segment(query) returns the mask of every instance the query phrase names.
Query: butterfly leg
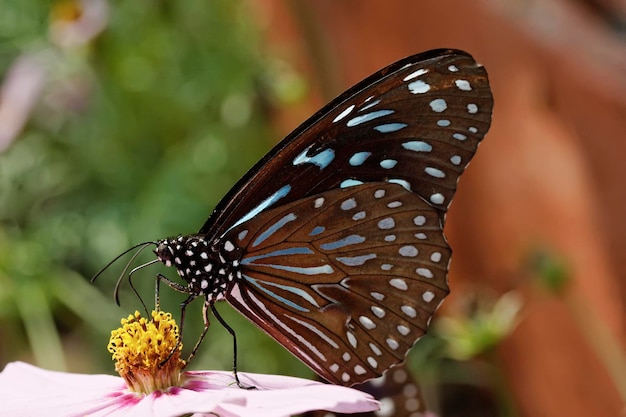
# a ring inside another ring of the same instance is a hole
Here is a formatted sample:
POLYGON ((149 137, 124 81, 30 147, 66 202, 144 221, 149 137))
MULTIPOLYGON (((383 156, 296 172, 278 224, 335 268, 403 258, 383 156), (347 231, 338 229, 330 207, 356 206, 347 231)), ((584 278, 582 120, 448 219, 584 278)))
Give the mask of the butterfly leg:
POLYGON ((160 312, 160 283, 163 282, 171 288, 179 292, 188 294, 189 292, 186 287, 169 279, 163 275, 159 273, 157 276, 155 283, 155 310, 160 312))
POLYGON ((190 363, 191 360, 195 355, 207 332, 210 325, 208 314, 208 308, 209 302, 205 301, 203 308, 203 314, 204 328, 199 338, 191 352, 187 360, 187 363, 190 363))
MULTIPOLYGON (((160 301, 159 297, 160 291, 160 283, 163 282, 171 288, 180 292, 188 293, 185 287, 169 279, 161 274, 157 274, 157 278, 155 286, 155 308, 158 312, 160 308, 160 301)), ((187 299, 181 303, 181 315, 179 329, 178 341, 166 359, 161 362, 161 366, 167 362, 171 358, 178 348, 182 340, 186 308, 197 296, 194 294, 190 294, 187 299)))
POLYGON ((235 379, 237 384, 240 388, 249 390, 257 388, 254 386, 246 386, 241 383, 238 377, 237 370, 237 346, 236 335, 234 331, 225 321, 221 316, 215 307, 213 303, 208 302, 204 305, 209 304, 212 312, 217 319, 220 323, 230 334, 233 338, 233 371, 235 379))

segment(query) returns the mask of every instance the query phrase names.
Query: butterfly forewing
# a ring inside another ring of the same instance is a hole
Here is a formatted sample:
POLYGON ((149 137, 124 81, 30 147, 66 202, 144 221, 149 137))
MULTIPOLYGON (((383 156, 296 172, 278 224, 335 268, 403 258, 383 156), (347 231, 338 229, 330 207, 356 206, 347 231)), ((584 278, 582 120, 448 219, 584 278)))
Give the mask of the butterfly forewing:
POLYGON ((244 251, 240 262, 243 279, 225 298, 323 377, 332 382, 350 385, 379 376, 389 367, 402 361, 408 350, 425 331, 430 317, 448 291, 446 276, 450 251, 443 237, 438 211, 418 196, 398 184, 379 182, 332 190, 263 212, 230 230, 223 238, 244 251))
POLYGON ((400 184, 420 196, 443 214, 452 200, 458 178, 469 162, 490 125, 492 102, 486 71, 464 52, 452 50, 437 50, 409 57, 378 72, 347 91, 313 116, 280 143, 238 182, 199 231, 211 238, 219 237, 233 225, 249 219, 267 208, 285 204, 335 188, 343 188, 364 182, 386 181, 400 184))

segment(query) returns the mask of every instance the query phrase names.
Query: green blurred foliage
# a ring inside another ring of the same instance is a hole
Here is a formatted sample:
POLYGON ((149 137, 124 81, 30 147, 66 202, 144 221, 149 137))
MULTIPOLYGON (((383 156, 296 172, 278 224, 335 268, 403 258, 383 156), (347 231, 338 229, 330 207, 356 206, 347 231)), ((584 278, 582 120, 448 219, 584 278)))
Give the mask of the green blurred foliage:
POLYGON ((567 261, 553 250, 542 247, 536 247, 531 250, 526 259, 526 268, 539 286, 548 292, 556 296, 562 295, 571 283, 572 279, 571 272, 571 268, 567 261))
MULTIPOLYGON (((108 372, 113 369, 106 348, 110 330, 120 324, 118 320, 142 306, 124 284, 121 309, 115 306, 110 292, 125 263, 116 263, 100 277, 95 288, 87 280, 116 255, 135 243, 197 231, 226 190, 273 144, 258 89, 268 65, 259 51, 260 33, 245 2, 232 0, 136 1, 110 1, 110 14, 105 31, 88 43, 70 48, 50 41, 50 15, 62 3, 39 0, 0 0, 0 74, 5 75, 13 62, 23 54, 43 52, 48 77, 43 92, 23 132, 0 157, 0 364, 23 359, 48 368, 108 372)), ((309 375, 303 365, 222 302, 218 308, 239 335, 241 370, 309 375)), ((230 337, 215 321, 192 367, 203 369, 229 369, 233 357, 230 337)), ((153 304, 154 276, 158 270, 172 277, 172 271, 154 266, 141 271, 134 280, 148 307, 153 304)), ((201 329, 201 300, 189 306, 184 341, 189 350, 201 329)), ((161 290, 163 306, 176 315, 184 296, 165 288, 161 290)), ((142 260, 152 259, 148 252, 142 260)))

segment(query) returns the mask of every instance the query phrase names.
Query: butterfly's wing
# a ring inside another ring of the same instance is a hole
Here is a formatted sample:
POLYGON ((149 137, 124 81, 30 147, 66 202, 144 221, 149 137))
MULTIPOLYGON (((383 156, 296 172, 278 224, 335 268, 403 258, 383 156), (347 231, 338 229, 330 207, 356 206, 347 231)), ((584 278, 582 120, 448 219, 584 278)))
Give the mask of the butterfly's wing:
POLYGON ((416 340, 424 334, 431 316, 448 291, 446 277, 450 252, 442 233, 442 225, 437 211, 418 196, 397 184, 378 182, 346 188, 339 188, 266 211, 230 230, 223 239, 244 251, 240 264, 242 279, 225 297, 231 304, 329 382, 349 385, 380 376, 388 368, 403 361, 406 354, 416 340))
POLYGON ((276 146, 239 181, 219 204, 199 232, 210 239, 219 238, 225 231, 265 210, 333 189, 365 182, 385 181, 400 184, 418 195, 442 213, 442 218, 454 195, 458 179, 469 162, 490 125, 493 102, 486 71, 467 53, 456 50, 433 50, 403 59, 370 76, 338 97, 311 117, 276 146))
POLYGON ((242 256, 240 263, 242 276, 225 296, 231 304, 326 379, 336 383, 351 385, 380 375, 386 369, 402 361, 409 348, 423 334, 434 310, 448 292, 446 277, 450 252, 442 233, 443 218, 456 189, 456 183, 490 125, 492 98, 485 70, 463 51, 439 50, 409 57, 380 71, 338 97, 282 141, 233 188, 199 232, 210 241, 218 241, 242 256), (392 195, 390 201, 375 194, 392 195))

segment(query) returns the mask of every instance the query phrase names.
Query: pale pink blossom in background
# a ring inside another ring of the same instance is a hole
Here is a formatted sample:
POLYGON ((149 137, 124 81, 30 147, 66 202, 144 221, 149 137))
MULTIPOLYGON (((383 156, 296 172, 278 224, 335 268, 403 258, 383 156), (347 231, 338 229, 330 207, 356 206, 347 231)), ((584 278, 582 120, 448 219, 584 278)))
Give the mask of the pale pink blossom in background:
POLYGON ((0 409, 3 415, 18 417, 33 416, 59 417, 64 416, 101 416, 172 417, 192 414, 225 417, 285 417, 312 410, 325 410, 343 413, 352 413, 378 410, 380 404, 369 395, 354 389, 291 377, 245 373, 238 374, 243 384, 258 387, 253 390, 240 389, 235 383, 232 373, 219 371, 186 371, 186 381, 183 387, 173 387, 166 391, 156 391, 146 395, 130 392, 122 378, 108 375, 94 375, 74 374, 44 370, 25 363, 14 362, 7 365, 0 375, 0 409))
POLYGON ((106 28, 108 22, 109 12, 109 5, 107 0, 76 0, 74 6, 78 15, 75 19, 53 19, 50 26, 50 37, 52 41, 62 47, 70 47, 84 45, 92 40, 106 28))
POLYGON ((47 77, 47 54, 42 52, 38 54, 25 54, 16 59, 7 72, 0 88, 0 152, 6 149, 21 131, 30 116, 32 109, 38 100, 47 77))
MULTIPOLYGON (((0 152, 4 151, 16 139, 31 116, 33 109, 41 98, 42 90, 48 81, 58 77, 59 68, 72 61, 63 53, 87 44, 97 37, 107 27, 109 16, 109 5, 107 0, 75 0, 75 2, 59 3, 53 9, 49 32, 50 41, 63 49, 58 50, 53 47, 44 47, 38 52, 26 52, 15 59, 4 76, 0 86, 0 152), (63 6, 72 10, 60 10, 63 6)), ((69 78, 66 74, 64 82, 57 80, 57 96, 79 96, 73 100, 80 100, 83 87, 81 78, 76 75, 69 78)))

